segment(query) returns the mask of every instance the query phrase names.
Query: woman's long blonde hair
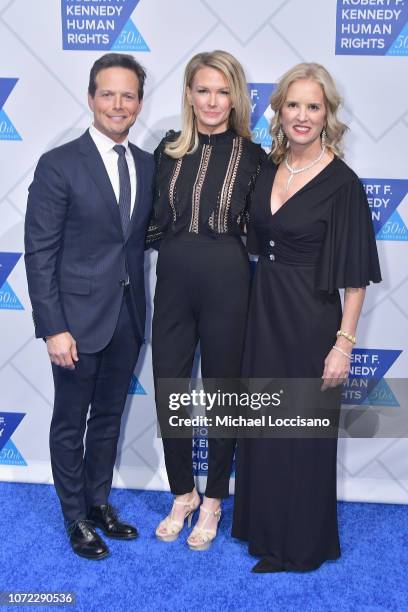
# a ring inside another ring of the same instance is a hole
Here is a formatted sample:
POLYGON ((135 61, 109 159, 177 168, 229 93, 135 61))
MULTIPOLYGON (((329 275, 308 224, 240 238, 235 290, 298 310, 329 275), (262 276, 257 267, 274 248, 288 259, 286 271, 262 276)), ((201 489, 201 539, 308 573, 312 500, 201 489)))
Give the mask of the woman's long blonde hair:
POLYGON ((182 125, 181 132, 177 139, 166 144, 164 151, 173 158, 179 158, 188 153, 192 153, 197 149, 199 142, 194 112, 192 107, 187 98, 187 88, 191 89, 195 75, 200 68, 210 67, 220 71, 226 78, 230 92, 232 104, 229 120, 229 127, 235 130, 237 134, 250 139, 251 135, 249 124, 250 120, 250 103, 244 71, 240 63, 230 54, 221 50, 216 50, 211 52, 203 52, 196 55, 190 60, 185 69, 182 99, 182 125))
POLYGON ((322 65, 315 63, 300 63, 289 70, 281 77, 271 97, 270 102, 271 107, 275 114, 270 125, 270 131, 273 141, 270 154, 274 163, 279 164, 284 158, 287 152, 288 141, 285 134, 280 144, 277 137, 281 127, 280 118, 280 112, 286 100, 289 86, 296 81, 302 79, 308 79, 316 82, 321 86, 323 93, 326 110, 326 122, 325 126, 326 134, 326 148, 331 151, 338 157, 343 157, 342 139, 348 127, 338 119, 337 112, 341 103, 341 98, 332 77, 329 73, 322 65))

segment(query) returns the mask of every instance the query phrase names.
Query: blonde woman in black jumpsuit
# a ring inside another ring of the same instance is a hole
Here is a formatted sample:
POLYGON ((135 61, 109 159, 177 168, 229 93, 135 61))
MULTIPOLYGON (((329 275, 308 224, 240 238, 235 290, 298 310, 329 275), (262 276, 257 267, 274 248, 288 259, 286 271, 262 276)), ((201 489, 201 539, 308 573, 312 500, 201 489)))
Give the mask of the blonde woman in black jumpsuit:
MULTIPOLYGON (((183 95, 183 122, 181 133, 169 132, 155 152, 157 171, 154 214, 149 234, 150 240, 161 239, 158 261, 152 336, 152 353, 157 405, 160 420, 161 400, 156 383, 164 378, 185 379, 191 376, 196 347, 200 341, 202 378, 239 378, 240 372, 248 303, 250 277, 249 264, 240 236, 247 214, 250 194, 265 154, 260 146, 251 142, 249 126, 250 105, 244 72, 235 58, 222 50, 209 53, 201 53, 192 58, 186 68, 183 95)), ((200 498, 194 484, 191 438, 173 439, 163 437, 165 460, 171 490, 175 497, 171 513, 157 526, 156 535, 162 541, 173 541, 179 536, 185 521, 200 505, 200 498)), ((206 550, 216 535, 221 502, 229 493, 229 480, 236 440, 210 438, 207 483, 198 521, 188 539, 188 544, 192 550, 206 550)))

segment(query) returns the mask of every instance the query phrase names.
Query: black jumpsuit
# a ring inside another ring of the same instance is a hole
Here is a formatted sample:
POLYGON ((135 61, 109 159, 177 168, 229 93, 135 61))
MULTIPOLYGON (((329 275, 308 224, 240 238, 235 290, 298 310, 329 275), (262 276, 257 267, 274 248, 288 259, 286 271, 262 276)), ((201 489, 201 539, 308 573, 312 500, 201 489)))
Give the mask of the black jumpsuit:
MULTIPOLYGON (((261 147, 238 135, 232 130, 210 136, 199 134, 198 150, 176 160, 164 153, 165 138, 155 152, 157 165, 156 192, 153 217, 148 237, 152 241, 161 239, 157 265, 157 275, 152 334, 152 355, 159 423, 161 410, 157 381, 164 378, 190 379, 196 348, 200 341, 202 378, 238 378, 240 373, 248 304, 250 277, 249 262, 240 237, 242 227, 246 220, 250 195, 265 154, 261 147)), ((162 438, 167 472, 172 493, 178 495, 190 492, 194 487, 191 438, 162 438)), ((206 496, 214 498, 228 497, 229 479, 236 440, 210 438, 206 496)), ((170 132, 166 138, 175 138, 174 132, 170 132)))

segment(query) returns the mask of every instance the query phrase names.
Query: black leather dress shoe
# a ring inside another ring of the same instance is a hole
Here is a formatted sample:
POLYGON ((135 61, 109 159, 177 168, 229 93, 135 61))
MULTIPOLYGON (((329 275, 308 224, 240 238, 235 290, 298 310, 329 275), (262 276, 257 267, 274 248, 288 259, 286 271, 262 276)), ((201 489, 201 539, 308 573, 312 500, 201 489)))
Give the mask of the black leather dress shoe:
POLYGON ((121 522, 114 508, 109 504, 102 505, 91 507, 88 516, 88 520, 96 527, 100 528, 105 535, 112 538, 130 540, 138 537, 137 529, 131 525, 121 522))
POLYGON ((73 551, 79 556, 94 560, 102 559, 108 556, 109 551, 105 543, 95 531, 91 523, 86 520, 78 520, 69 524, 67 527, 69 538, 73 551))

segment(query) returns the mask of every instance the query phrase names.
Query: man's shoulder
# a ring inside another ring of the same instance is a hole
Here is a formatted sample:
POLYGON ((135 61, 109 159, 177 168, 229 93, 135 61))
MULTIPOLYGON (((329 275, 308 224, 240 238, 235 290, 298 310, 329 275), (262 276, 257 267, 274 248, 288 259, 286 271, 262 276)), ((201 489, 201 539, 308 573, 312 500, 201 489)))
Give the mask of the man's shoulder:
POLYGON ((131 148, 140 156, 145 160, 148 161, 153 161, 153 154, 147 151, 132 143, 130 143, 131 148))
POLYGON ((136 160, 146 164, 147 167, 153 171, 154 167, 154 158, 152 154, 145 150, 132 143, 130 143, 131 150, 136 158, 136 160))

